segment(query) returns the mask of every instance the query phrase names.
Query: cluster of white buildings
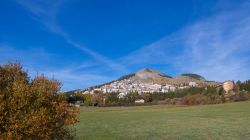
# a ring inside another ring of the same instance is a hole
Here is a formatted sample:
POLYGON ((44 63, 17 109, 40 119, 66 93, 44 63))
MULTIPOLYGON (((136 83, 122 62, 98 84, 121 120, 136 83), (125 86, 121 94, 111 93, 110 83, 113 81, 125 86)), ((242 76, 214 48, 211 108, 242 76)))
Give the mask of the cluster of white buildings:
POLYGON ((119 96, 124 96, 129 93, 132 92, 138 92, 139 94, 144 93, 148 93, 161 92, 166 93, 171 91, 175 91, 177 89, 181 89, 186 88, 192 86, 196 86, 198 85, 194 82, 189 82, 189 85, 187 86, 181 86, 167 85, 169 84, 163 85, 158 84, 151 82, 153 83, 146 83, 133 81, 129 79, 123 79, 125 80, 117 81, 116 81, 110 84, 107 84, 97 88, 89 89, 83 92, 83 94, 91 94, 99 92, 106 93, 116 92, 120 93, 119 96))

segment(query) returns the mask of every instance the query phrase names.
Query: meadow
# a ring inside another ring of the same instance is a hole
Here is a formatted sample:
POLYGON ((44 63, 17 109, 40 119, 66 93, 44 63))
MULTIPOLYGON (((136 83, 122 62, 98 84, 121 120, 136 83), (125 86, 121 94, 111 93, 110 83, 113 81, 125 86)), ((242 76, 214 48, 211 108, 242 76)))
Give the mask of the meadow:
POLYGON ((231 140, 240 139, 245 140, 250 139, 250 100, 245 102, 241 102, 221 104, 211 105, 189 106, 161 105, 145 106, 123 107, 81 107, 80 110, 79 123, 75 126, 77 139, 110 140, 124 139, 125 140, 135 139, 156 140, 166 139, 191 140, 211 140, 215 139, 222 140, 220 139, 231 140))

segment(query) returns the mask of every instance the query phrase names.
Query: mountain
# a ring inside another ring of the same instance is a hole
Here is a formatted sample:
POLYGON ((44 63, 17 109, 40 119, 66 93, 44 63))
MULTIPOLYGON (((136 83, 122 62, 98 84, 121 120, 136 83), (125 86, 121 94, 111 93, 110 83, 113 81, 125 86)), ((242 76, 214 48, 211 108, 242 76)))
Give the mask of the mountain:
POLYGON ((218 82, 213 82, 207 81, 204 77, 197 74, 187 73, 174 77, 174 78, 156 70, 154 70, 149 68, 145 68, 143 69, 131 74, 123 76, 117 79, 107 83, 101 85, 95 86, 82 90, 74 91, 77 92, 83 92, 87 91, 89 92, 100 91, 105 93, 109 92, 113 92, 128 93, 132 91, 143 92, 166 92, 173 91, 177 89, 188 88, 186 87, 195 86, 214 86, 218 84, 218 82))
POLYGON ((143 68, 145 69, 142 69, 137 72, 126 75, 123 76, 115 80, 99 85, 91 87, 89 88, 98 88, 105 85, 120 81, 125 80, 131 80, 132 82, 151 83, 163 84, 167 81, 168 81, 173 78, 172 77, 164 74, 158 71, 151 69, 147 68, 143 68))
POLYGON ((209 82, 202 76, 197 74, 189 73, 185 73, 175 77, 174 78, 156 70, 154 70, 149 68, 145 68, 143 69, 138 71, 138 72, 123 76, 120 78, 111 82, 111 83, 115 81, 119 81, 127 79, 127 80, 131 80, 131 82, 142 83, 150 83, 162 85, 168 84, 173 85, 179 86, 182 85, 186 85, 190 83, 191 82, 196 82, 196 83, 201 85, 202 86, 218 84, 215 82, 209 82))

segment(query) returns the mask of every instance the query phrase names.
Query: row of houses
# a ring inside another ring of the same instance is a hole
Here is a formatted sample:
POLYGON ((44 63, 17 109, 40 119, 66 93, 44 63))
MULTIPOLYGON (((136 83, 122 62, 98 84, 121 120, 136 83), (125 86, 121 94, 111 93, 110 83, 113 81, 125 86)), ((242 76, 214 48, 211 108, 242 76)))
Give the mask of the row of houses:
POLYGON ((139 94, 144 93, 148 93, 161 92, 166 93, 171 91, 175 91, 177 89, 181 89, 186 88, 192 86, 198 86, 198 84, 194 82, 188 82, 190 83, 186 86, 177 86, 166 84, 167 85, 162 85, 151 82, 152 83, 145 83, 132 81, 128 79, 124 79, 126 80, 117 81, 113 82, 114 83, 104 85, 100 87, 87 90, 82 93, 85 94, 92 94, 98 92, 106 93, 117 92, 121 94, 121 96, 125 95, 131 92, 138 92, 139 94))

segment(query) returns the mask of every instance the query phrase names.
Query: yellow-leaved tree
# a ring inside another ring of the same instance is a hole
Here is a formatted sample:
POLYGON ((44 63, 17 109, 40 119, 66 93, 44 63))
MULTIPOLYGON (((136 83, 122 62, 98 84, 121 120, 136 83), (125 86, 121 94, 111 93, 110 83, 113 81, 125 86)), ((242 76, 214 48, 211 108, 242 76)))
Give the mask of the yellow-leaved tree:
POLYGON ((53 79, 49 79, 42 75, 38 76, 31 80, 29 78, 27 72, 24 71, 19 63, 8 62, 7 64, 0 66, 0 139, 71 139, 73 136, 70 131, 68 125, 75 124, 77 121, 78 110, 73 107, 68 108, 65 96, 59 93, 61 83, 53 79))

